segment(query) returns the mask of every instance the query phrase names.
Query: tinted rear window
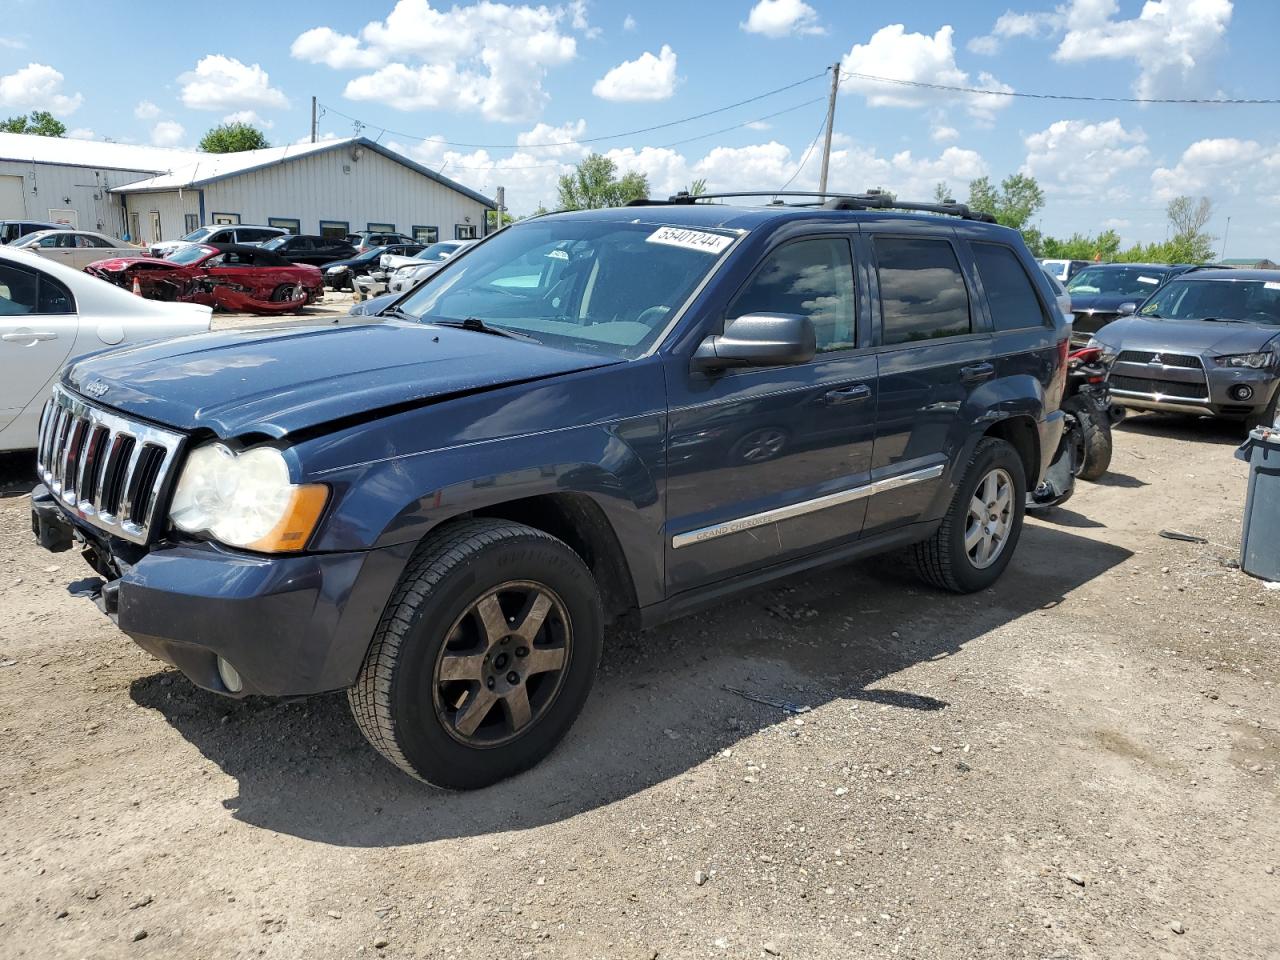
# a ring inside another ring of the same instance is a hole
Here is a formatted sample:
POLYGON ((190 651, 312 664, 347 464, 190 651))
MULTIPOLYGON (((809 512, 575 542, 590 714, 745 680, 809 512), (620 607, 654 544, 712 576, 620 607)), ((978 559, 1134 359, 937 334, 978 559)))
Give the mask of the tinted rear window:
POLYGON ((1021 263, 1013 250, 1000 244, 975 242, 971 245, 982 284, 991 312, 994 329, 998 331, 1022 329, 1045 325, 1046 319, 1041 304, 1021 263))
POLYGON ((882 307, 884 344, 898 344, 968 334, 971 330, 970 310, 967 289, 951 244, 946 240, 880 237, 874 241, 882 307))

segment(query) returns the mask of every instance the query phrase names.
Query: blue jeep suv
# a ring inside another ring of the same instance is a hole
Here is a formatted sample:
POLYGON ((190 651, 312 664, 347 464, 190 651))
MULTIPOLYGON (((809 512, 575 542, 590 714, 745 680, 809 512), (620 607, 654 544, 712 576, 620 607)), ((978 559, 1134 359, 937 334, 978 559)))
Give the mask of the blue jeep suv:
POLYGON ((908 554, 926 581, 953 592, 988 588, 1013 559, 1026 499, 1058 450, 1068 331, 1046 279, 1017 234, 958 204, 907 204, 873 193, 746 206, 690 197, 531 218, 484 239, 380 316, 231 330, 101 354, 66 369, 42 418, 32 520, 36 537, 53 551, 77 546, 103 579, 95 600, 132 639, 206 689, 229 695, 297 696, 345 688, 358 725, 376 749, 411 776, 452 789, 485 785, 533 765, 559 742, 586 701, 609 624, 624 617, 646 626, 798 570, 893 550, 908 554))

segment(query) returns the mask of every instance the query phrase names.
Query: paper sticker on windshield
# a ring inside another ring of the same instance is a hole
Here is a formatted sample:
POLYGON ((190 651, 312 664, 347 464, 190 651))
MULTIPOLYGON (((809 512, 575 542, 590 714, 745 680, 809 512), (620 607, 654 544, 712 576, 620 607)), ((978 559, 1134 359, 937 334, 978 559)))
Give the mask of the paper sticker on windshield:
POLYGON ((1158 285, 1159 281, 1157 278, 1142 276, 1137 277, 1137 281, 1141 283, 1153 285, 1158 285))
POLYGON ((734 241, 732 237, 702 231, 663 226, 646 238, 646 242, 664 244, 718 255, 734 241))
POLYGON ((569 254, 564 249, 554 249, 546 254, 547 258, 569 261, 569 254))
POLYGON ((1275 282, 1269 281, 1264 283, 1264 288, 1270 290, 1280 290, 1280 282, 1275 282))

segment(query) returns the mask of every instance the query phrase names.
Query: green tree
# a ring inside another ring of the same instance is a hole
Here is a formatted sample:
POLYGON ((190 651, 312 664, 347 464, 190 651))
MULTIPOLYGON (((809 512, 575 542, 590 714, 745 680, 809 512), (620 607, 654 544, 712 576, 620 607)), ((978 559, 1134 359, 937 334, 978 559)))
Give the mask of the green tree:
POLYGON ((578 210, 622 206, 632 200, 647 197, 649 190, 647 178, 643 173, 630 172, 619 178, 615 162, 599 154, 593 153, 582 160, 572 173, 561 176, 559 180, 559 208, 563 210, 578 210))
POLYGON ((48 111, 34 111, 28 116, 19 115, 15 117, 11 117, 0 123, 0 132, 27 134, 50 137, 64 137, 67 129, 64 123, 58 120, 48 111))
POLYGON ((686 192, 691 196, 698 197, 707 193, 707 182, 705 178, 695 179, 686 189, 686 192))
POLYGON ((1179 196, 1170 201, 1166 210, 1172 234, 1167 244, 1170 257, 1169 262, 1206 262, 1213 258, 1213 238, 1204 230, 1212 216, 1213 204, 1209 198, 1202 196, 1197 201, 1188 196, 1179 196))
POLYGON ((200 151, 212 153, 229 153, 260 149, 270 146, 265 134, 252 125, 240 122, 221 124, 209 130, 200 141, 199 146, 200 151))
POLYGON ((950 186, 944 181, 940 181, 935 184, 933 195, 934 202, 941 203, 953 202, 954 198, 950 186))
POLYGON ((972 210, 993 215, 999 224, 1023 230, 1027 224, 1044 205, 1044 194, 1035 178, 1021 173, 1006 176, 997 189, 986 176, 970 181, 968 205, 972 210))

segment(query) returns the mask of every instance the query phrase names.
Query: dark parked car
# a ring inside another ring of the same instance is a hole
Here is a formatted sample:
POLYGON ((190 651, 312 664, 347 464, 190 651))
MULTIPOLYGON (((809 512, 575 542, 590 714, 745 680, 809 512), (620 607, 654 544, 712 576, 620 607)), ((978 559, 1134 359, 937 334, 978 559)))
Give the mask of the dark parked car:
POLYGON ((1274 423, 1280 392, 1280 274, 1266 270, 1201 269, 1186 273, 1168 282, 1142 303, 1134 316, 1126 316, 1106 326, 1094 339, 1110 368, 1108 382, 1115 399, 1126 408, 1205 415, 1244 420, 1249 427, 1274 423))
POLYGON ((347 242, 341 239, 316 235, 284 235, 265 242, 263 247, 294 263, 310 264, 317 267, 329 264, 337 260, 347 259, 355 256, 357 251, 347 242))
POLYGON ((360 728, 381 754, 412 776, 451 788, 481 787, 533 765, 561 740, 588 697, 609 623, 653 624, 789 573, 904 548, 927 583, 960 593, 990 588, 1013 559, 1028 489, 1037 485, 1059 445, 1068 326, 1019 234, 957 204, 908 205, 877 194, 751 208, 684 198, 534 218, 490 236, 375 317, 203 335, 84 358, 66 369, 42 420, 32 524, 41 543, 55 551, 76 544, 104 579, 97 601, 139 645, 179 667, 197 685, 225 695, 295 696, 345 688, 360 728))
POLYGON ((1076 273, 1066 285, 1074 318, 1072 337, 1077 343, 1084 343, 1102 327, 1123 314, 1127 309, 1129 313, 1168 280, 1188 270, 1193 269, 1193 265, 1111 263, 1091 265, 1076 273))
POLYGON ((367 275, 369 271, 379 266, 379 258, 385 254, 404 256, 414 256, 423 250, 426 245, 418 243, 394 244, 383 247, 373 247, 352 257, 331 262, 324 265, 323 269, 326 285, 335 290, 354 290, 354 278, 367 275))
POLYGON ((5 220, 0 222, 0 244, 8 244, 29 234, 39 231, 68 229, 68 224, 58 224, 41 221, 19 220, 5 220))

